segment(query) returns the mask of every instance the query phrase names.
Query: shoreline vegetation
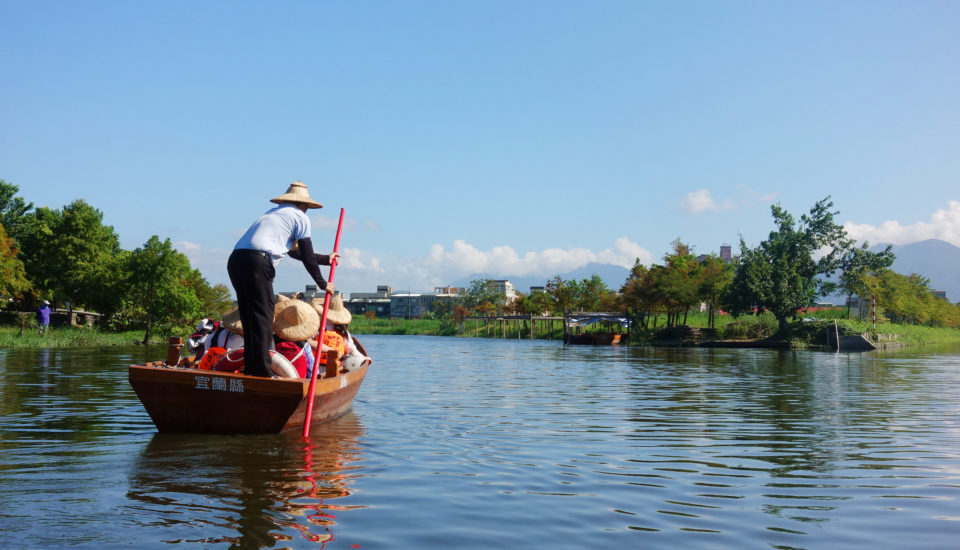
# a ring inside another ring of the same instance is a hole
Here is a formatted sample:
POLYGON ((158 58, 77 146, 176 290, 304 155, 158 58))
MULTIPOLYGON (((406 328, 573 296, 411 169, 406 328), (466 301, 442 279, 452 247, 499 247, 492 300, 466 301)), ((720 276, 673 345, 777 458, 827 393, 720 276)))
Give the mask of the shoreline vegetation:
MULTIPOLYGON (((695 255, 693 246, 677 238, 661 263, 642 264, 638 258, 622 286, 611 290, 598 274, 581 280, 564 280, 558 275, 526 294, 514 291, 506 280, 479 279, 415 308, 417 319, 356 319, 350 329, 357 334, 427 334, 444 336, 563 340, 564 324, 556 321, 566 312, 622 312, 634 321, 630 345, 710 345, 729 347, 830 348, 831 333, 835 347, 864 345, 862 336, 885 347, 960 342, 960 306, 936 295, 925 276, 898 274, 890 269, 894 258, 890 247, 873 253, 867 243, 857 244, 836 221, 832 202, 828 196, 797 218, 775 203, 770 208, 776 230, 754 248, 740 240, 740 254, 735 256, 730 245, 721 246, 720 254, 695 255), (846 296, 849 303, 872 304, 871 317, 881 322, 876 327, 848 319, 847 310, 819 311, 817 298, 837 293, 846 296)), ((211 286, 185 255, 175 250, 170 240, 153 235, 138 249, 124 250, 113 227, 103 225, 103 213, 81 199, 59 209, 35 207, 17 195, 19 188, 0 179, 0 272, 0 298, 7 300, 0 312, 0 348, 55 348, 141 344, 166 346, 167 336, 187 337, 201 318, 219 319, 234 305, 229 288, 221 283, 211 286), (97 329, 66 329, 78 319, 56 326, 45 336, 40 336, 29 319, 44 299, 57 311, 95 312, 97 329)), ((409 300, 404 313, 415 315, 409 300)), ((594 325, 574 331, 605 329, 594 325)))
MULTIPOLYGON (((777 336, 777 320, 770 314, 734 318, 730 316, 715 316, 715 328, 708 328, 707 313, 690 313, 685 324, 671 327, 657 326, 648 331, 635 330, 630 333, 634 346, 646 345, 667 347, 686 346, 707 346, 719 342, 748 347, 780 347, 792 349, 830 349, 824 334, 835 331, 842 335, 862 335, 883 347, 902 347, 960 343, 960 330, 907 324, 878 323, 874 331, 873 323, 847 318, 844 310, 820 310, 815 318, 809 317, 793 322, 789 341, 777 336)), ((357 335, 421 335, 469 338, 530 339, 529 325, 523 324, 502 324, 494 316, 476 325, 472 320, 461 330, 461 325, 440 320, 416 319, 367 319, 357 316, 351 324, 350 331, 357 335)), ((45 336, 38 335, 34 326, 21 331, 19 327, 0 327, 0 349, 95 347, 138 345, 143 343, 143 331, 107 332, 92 328, 63 327, 51 328, 45 336)), ((564 338, 562 326, 559 322, 551 331, 538 330, 534 339, 560 341, 564 338)), ((153 335, 147 345, 167 346, 167 338, 153 335)))

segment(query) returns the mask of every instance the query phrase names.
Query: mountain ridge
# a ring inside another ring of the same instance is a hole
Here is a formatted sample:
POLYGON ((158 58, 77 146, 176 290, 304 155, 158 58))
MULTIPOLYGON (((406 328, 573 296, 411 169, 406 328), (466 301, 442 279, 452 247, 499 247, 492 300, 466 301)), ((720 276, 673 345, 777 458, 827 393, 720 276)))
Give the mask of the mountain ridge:
MULTIPOLYGON (((916 273, 929 279, 931 290, 946 291, 948 300, 954 302, 960 299, 960 247, 939 239, 930 239, 904 245, 892 245, 892 250, 896 258, 892 266, 893 271, 906 275, 916 273)), ((629 275, 630 270, 618 265, 593 262, 582 267, 563 273, 558 273, 550 277, 532 276, 505 276, 476 273, 454 282, 454 286, 468 288, 473 280, 482 279, 510 280, 518 292, 528 293, 531 286, 545 286, 547 282, 558 275, 565 280, 580 280, 589 278, 595 274, 599 275, 610 290, 619 291, 629 275)), ((825 298, 836 303, 842 303, 845 297, 838 295, 832 295, 825 298)), ((882 251, 888 244, 873 245, 870 250, 876 252, 882 251)))

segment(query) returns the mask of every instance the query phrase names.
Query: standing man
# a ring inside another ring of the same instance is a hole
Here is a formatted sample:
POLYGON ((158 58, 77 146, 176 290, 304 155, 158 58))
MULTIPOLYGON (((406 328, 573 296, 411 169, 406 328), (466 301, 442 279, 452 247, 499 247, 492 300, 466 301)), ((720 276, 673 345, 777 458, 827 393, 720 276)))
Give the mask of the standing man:
POLYGON ((49 301, 44 300, 41 306, 36 309, 36 316, 38 324, 38 333, 41 335, 45 335, 49 327, 50 321, 51 310, 49 301))
POLYGON ((278 206, 268 211, 255 222, 238 241, 228 260, 228 273, 237 296, 239 315, 243 329, 245 374, 269 377, 269 352, 272 342, 275 300, 273 286, 275 267, 285 254, 300 261, 319 287, 330 293, 334 292, 334 284, 325 282, 318 265, 330 265, 337 262, 339 254, 323 255, 314 253, 311 240, 311 224, 306 212, 309 208, 323 208, 321 204, 310 198, 307 188, 300 180, 290 185, 286 193, 272 199, 278 206))

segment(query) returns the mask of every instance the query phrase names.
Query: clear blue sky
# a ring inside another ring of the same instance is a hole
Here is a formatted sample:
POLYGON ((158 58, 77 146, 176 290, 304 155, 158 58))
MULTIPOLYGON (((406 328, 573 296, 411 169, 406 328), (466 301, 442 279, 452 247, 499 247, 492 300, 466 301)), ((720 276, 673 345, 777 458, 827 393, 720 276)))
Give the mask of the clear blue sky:
MULTIPOLYGON (((960 2, 903 1, 785 2, 498 1, 432 2, 117 2, 97 1, 27 2, 0 2, 0 175, 37 206, 61 207, 80 197, 99 209, 131 250, 155 234, 172 240, 213 283, 226 282, 225 258, 240 234, 290 182, 301 178, 325 208, 314 212, 314 241, 320 249, 331 249, 339 207, 348 214, 336 284, 343 291, 371 291, 377 283, 425 291, 472 274, 553 276, 593 261, 628 265, 659 260, 678 236, 703 254, 743 239, 755 246, 772 228, 769 206, 776 201, 798 216, 828 194, 856 238, 901 244, 937 237, 960 246, 960 32, 960 2)), ((298 290, 310 280, 300 265, 289 259, 278 272, 277 290, 298 290)))

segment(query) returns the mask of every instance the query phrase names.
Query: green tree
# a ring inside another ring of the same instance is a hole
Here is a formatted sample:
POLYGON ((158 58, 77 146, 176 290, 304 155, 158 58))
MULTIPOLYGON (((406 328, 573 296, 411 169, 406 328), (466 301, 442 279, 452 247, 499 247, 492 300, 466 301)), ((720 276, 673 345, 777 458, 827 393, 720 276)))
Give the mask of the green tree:
POLYGON ((233 300, 229 288, 225 285, 221 283, 211 286, 197 269, 191 269, 185 280, 188 287, 193 290, 197 297, 202 302, 201 311, 201 315, 206 317, 219 318, 230 309, 233 307, 233 300))
POLYGON ((841 259, 840 264, 839 288, 846 294, 847 310, 847 317, 850 318, 850 302, 853 295, 865 296, 869 291, 866 281, 867 274, 877 273, 888 268, 893 264, 895 257, 892 251, 892 246, 888 245, 883 251, 876 253, 869 251, 869 243, 864 242, 861 247, 851 247, 841 259))
POLYGON ((16 242, 18 246, 22 246, 21 239, 26 216, 33 207, 33 203, 28 203, 21 197, 16 196, 19 187, 0 178, 0 224, 5 228, 7 236, 11 238, 16 242))
POLYGON ((820 279, 819 275, 828 275, 840 267, 840 261, 848 252, 852 245, 843 228, 834 222, 833 204, 828 197, 814 204, 808 214, 801 216, 799 223, 778 204, 770 207, 777 229, 755 248, 748 248, 741 237, 741 256, 727 300, 733 313, 770 311, 778 321, 780 336, 789 335, 789 320, 801 309, 812 305, 831 282, 820 279), (813 257, 816 253, 822 253, 818 260, 813 257))
POLYGON ((680 313, 684 315, 683 323, 686 324, 686 314, 699 300, 698 280, 701 267, 692 252, 692 248, 678 239, 672 242, 673 252, 664 256, 665 268, 658 280, 657 289, 667 308, 668 317, 667 326, 680 325, 680 313))
POLYGON ((556 315, 565 315, 573 310, 577 303, 578 299, 578 290, 575 284, 564 280, 558 275, 555 278, 547 282, 546 291, 551 297, 553 302, 552 307, 552 312, 556 315))
POLYGON ((126 310, 130 314, 141 313, 145 326, 144 344, 148 342, 155 324, 170 327, 178 327, 188 325, 201 315, 203 304, 190 285, 191 270, 188 257, 173 249, 169 239, 162 241, 155 234, 143 246, 133 251, 128 258, 127 269, 130 274, 127 298, 128 302, 126 310))
POLYGON ((875 275, 865 275, 865 283, 870 293, 876 296, 878 313, 878 318, 901 324, 920 324, 939 327, 960 328, 960 311, 956 305, 935 297, 929 285, 930 281, 925 277, 917 274, 903 275, 886 268, 875 275))
POLYGON ((15 297, 30 289, 31 285, 27 279, 23 264, 19 258, 19 251, 14 240, 7 235, 4 226, 0 223, 0 297, 15 297))
POLYGON ((715 311, 720 308, 724 294, 731 284, 734 277, 734 270, 732 264, 722 259, 715 254, 711 254, 702 262, 699 277, 698 294, 701 300, 707 304, 708 310, 708 326, 712 329, 715 325, 715 311))
POLYGON ((525 312, 531 314, 540 316, 544 315, 548 315, 553 312, 554 301, 552 297, 546 290, 537 288, 531 291, 526 298, 525 312))
POLYGON ((650 317, 654 316, 654 325, 657 314, 663 306, 661 296, 657 289, 660 274, 664 271, 663 267, 655 264, 648 268, 637 259, 627 279, 621 289, 622 302, 627 311, 643 328, 648 330, 652 328, 649 322, 650 317))
POLYGON ((576 288, 577 302, 577 306, 584 311, 603 311, 603 305, 607 297, 610 292, 605 283, 599 275, 594 274, 588 279, 583 279, 577 283, 570 283, 576 288))
POLYGON ((103 214, 83 200, 77 200, 60 210, 38 209, 24 222, 22 246, 28 278, 45 293, 56 297, 62 302, 70 301, 73 305, 89 307, 94 310, 109 309, 116 301, 116 297, 122 293, 115 287, 123 278, 119 266, 121 250, 118 237, 112 226, 102 225, 103 214))

